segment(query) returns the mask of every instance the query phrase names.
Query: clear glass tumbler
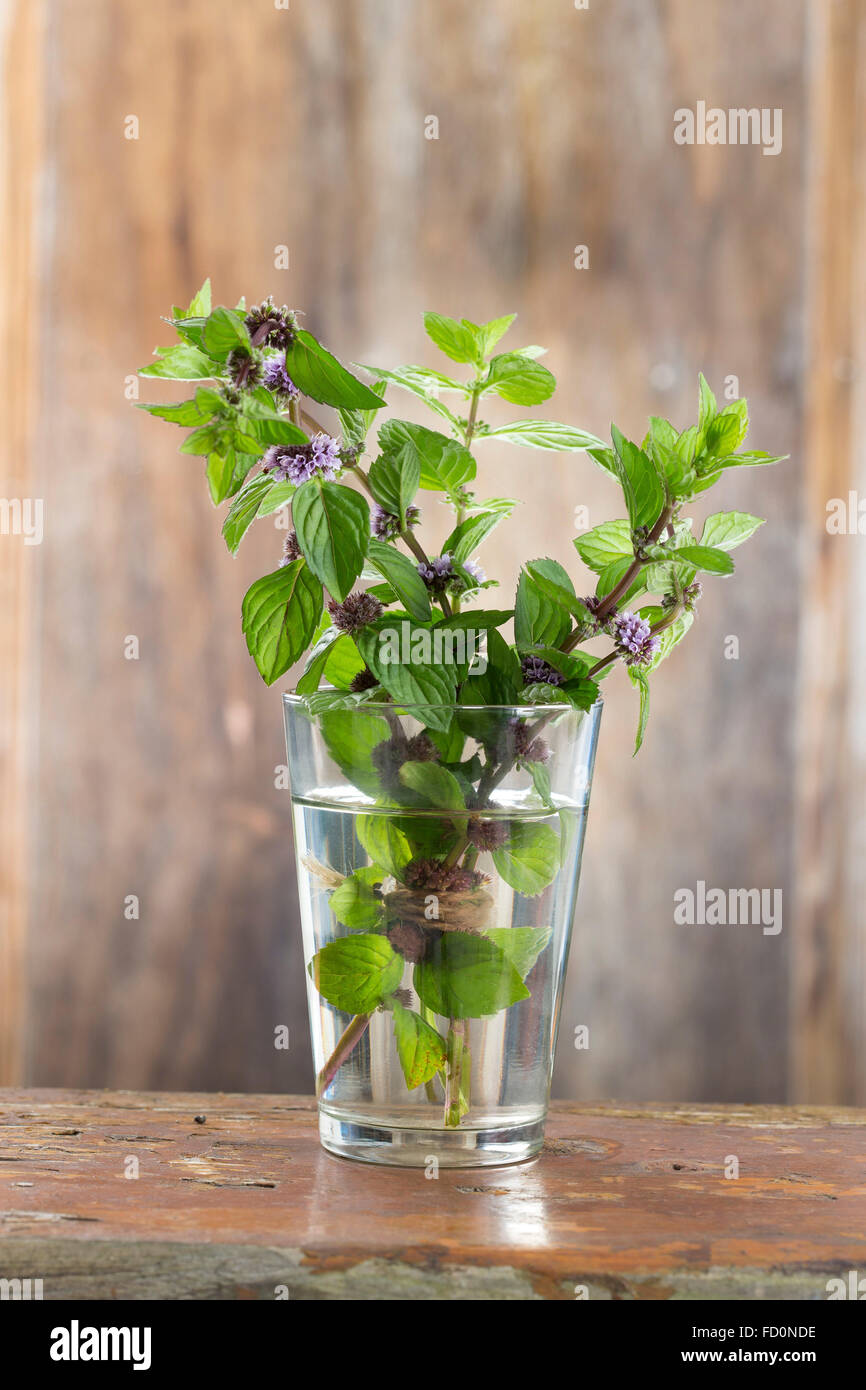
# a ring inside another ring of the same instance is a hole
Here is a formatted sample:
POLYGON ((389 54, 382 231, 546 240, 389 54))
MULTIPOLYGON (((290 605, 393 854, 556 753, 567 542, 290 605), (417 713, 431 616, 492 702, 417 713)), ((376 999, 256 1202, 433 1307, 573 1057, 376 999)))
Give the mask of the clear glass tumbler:
POLYGON ((323 1146, 340 1156, 384 1164, 474 1166, 503 1164, 532 1158, 542 1144, 601 711, 600 700, 586 713, 567 706, 404 706, 357 701, 311 716, 303 699, 285 695, 284 707, 309 1008, 323 1146))

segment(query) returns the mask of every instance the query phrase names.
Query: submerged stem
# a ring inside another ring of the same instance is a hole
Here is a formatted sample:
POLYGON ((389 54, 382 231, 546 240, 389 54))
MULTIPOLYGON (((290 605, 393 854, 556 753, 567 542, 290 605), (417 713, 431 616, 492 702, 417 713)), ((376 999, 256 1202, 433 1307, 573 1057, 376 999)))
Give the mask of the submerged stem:
POLYGON ((317 1076, 316 1089, 317 1099, 321 1096, 330 1084, 342 1064, 349 1056, 368 1028, 371 1016, 369 1013, 362 1013, 355 1016, 342 1034, 335 1048, 317 1076))
POLYGON ((461 1089, 463 1077, 463 1067, 467 1025, 464 1019, 451 1018, 446 1042, 447 1056, 446 1082, 444 1112, 444 1122, 447 1127, 458 1127, 461 1119, 461 1089))

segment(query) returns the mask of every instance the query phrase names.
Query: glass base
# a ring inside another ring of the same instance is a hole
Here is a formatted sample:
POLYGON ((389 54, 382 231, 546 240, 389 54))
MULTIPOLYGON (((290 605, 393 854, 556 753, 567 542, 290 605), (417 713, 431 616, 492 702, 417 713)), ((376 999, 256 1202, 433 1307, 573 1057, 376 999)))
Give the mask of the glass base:
POLYGON ((466 1168, 492 1167, 524 1162, 536 1156, 542 1148, 544 1137, 544 1118, 527 1123, 480 1128, 459 1127, 454 1129, 412 1127, 352 1119, 331 1114, 320 1107, 319 1116, 320 1141, 326 1150, 341 1157, 372 1164, 425 1168, 435 1160, 439 1167, 466 1168))

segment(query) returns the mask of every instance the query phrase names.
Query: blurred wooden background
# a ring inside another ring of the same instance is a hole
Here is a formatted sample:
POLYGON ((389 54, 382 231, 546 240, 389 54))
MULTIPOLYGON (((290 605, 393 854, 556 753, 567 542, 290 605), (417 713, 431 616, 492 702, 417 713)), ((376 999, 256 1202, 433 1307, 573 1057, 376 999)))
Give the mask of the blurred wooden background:
MULTIPOLYGON (((700 367, 720 391, 731 374, 751 403, 754 446, 793 454, 779 469, 735 471, 696 512, 738 507, 769 518, 726 584, 710 584, 695 632, 657 677, 646 750, 633 762, 634 695, 623 678, 608 691, 556 1077, 558 1095, 671 1099, 866 1101, 864 538, 826 534, 826 502, 864 483, 864 245, 866 17, 862 0, 589 0, 588 10, 564 0, 293 0, 285 9, 268 0, 6 0, 2 7, 3 496, 44 498, 45 543, 0 535, 0 748, 4 760, 0 828, 0 1081, 63 1085, 311 1090, 287 794, 274 790, 274 767, 283 761, 278 693, 261 685, 239 633, 240 596, 279 556, 281 534, 262 521, 234 562, 226 553, 197 462, 174 453, 180 434, 130 408, 127 378, 166 337, 158 318, 211 274, 220 302, 268 294, 306 310, 308 325, 347 360, 435 362, 420 325, 424 308, 479 320, 517 310, 519 341, 545 343, 560 385, 549 415, 605 433, 612 418, 634 434, 650 411, 689 423, 700 367), (783 109, 783 151, 674 145, 673 111, 696 104, 783 109), (784 928, 674 926, 673 893, 702 879, 710 886, 782 889, 784 928), (288 1023, 291 1049, 274 1050, 274 1027, 288 1023), (589 1050, 570 1044, 578 1024, 589 1025, 589 1050), (589 247, 589 269, 574 268, 575 246, 589 247), (727 636, 739 638, 739 660, 724 659, 727 636), (274 269, 278 247, 289 247, 290 270, 274 269), (138 637, 139 659, 124 658, 126 637, 138 637)), ((478 447, 484 491, 525 497, 519 522, 487 543, 482 560, 511 589, 524 545, 574 566, 571 513, 586 505, 593 525, 618 513, 613 488, 586 458, 478 447)))

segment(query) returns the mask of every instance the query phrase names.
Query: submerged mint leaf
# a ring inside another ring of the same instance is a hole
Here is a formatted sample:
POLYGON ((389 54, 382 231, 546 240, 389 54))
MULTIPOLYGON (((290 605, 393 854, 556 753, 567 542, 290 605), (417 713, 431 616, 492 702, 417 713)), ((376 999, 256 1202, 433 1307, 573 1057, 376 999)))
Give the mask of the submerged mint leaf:
POLYGON ((370 880, 370 869, 365 869, 348 876, 329 896, 329 905, 337 921, 351 930, 369 931, 381 926, 384 916, 384 910, 381 898, 375 895, 370 880))
POLYGON ((436 762, 406 761, 399 770, 399 780, 406 787, 420 795, 429 806, 442 810, 465 811, 465 799, 459 783, 452 773, 436 762))
POLYGON ((381 866, 395 878, 402 881, 405 871, 413 856, 410 844, 406 835, 397 825, 393 816, 383 815, 359 815, 356 820, 356 833, 360 842, 374 863, 381 866))
POLYGON ((354 1014, 369 1013, 386 1001, 399 986, 404 966, 403 958, 395 952, 386 938, 378 934, 360 934, 336 940, 322 948, 313 958, 308 968, 316 988, 324 999, 343 1012, 354 1014))
POLYGON ((553 881, 559 869, 559 837, 548 825, 517 822, 512 825, 509 840, 501 847, 493 852, 494 864, 501 877, 516 891, 525 896, 537 896, 553 881))
POLYGON ((448 931, 432 944, 427 958, 416 965, 414 975, 415 990, 423 1003, 440 1017, 464 1019, 489 1016, 530 995, 519 973, 500 946, 487 937, 456 931, 448 931))
POLYGON ((445 1041, 434 1027, 428 1023, 415 1012, 404 1007, 398 1000, 393 1000, 392 1011, 397 1052, 408 1090, 412 1090, 434 1078, 444 1068, 446 1055, 445 1041))
POLYGON ((518 927, 489 929, 486 934, 502 950, 506 957, 515 967, 524 981, 550 940, 552 935, 551 926, 537 927, 518 927))
MULTIPOLYGON (((321 712, 318 708, 321 730, 329 754, 351 784, 374 798, 381 793, 381 780, 372 760, 372 750, 389 737, 390 731, 387 722, 376 714, 332 707, 321 712)), ((307 696, 308 707, 313 711, 315 696, 307 696)), ((354 704, 360 697, 351 697, 354 704)))

